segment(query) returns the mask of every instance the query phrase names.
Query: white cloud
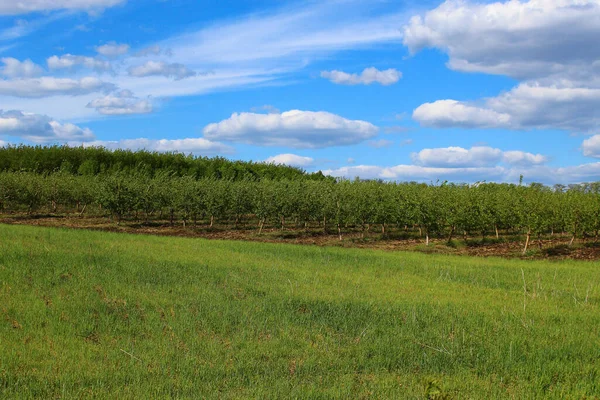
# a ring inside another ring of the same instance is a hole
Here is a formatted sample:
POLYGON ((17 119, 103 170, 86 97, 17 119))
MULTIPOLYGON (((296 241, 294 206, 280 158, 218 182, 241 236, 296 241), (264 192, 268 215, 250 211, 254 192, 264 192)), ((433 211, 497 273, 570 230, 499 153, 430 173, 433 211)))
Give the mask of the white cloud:
POLYGON ((399 165, 388 167, 373 165, 346 166, 341 168, 321 171, 326 175, 337 177, 343 177, 351 179, 358 177, 365 179, 379 179, 401 181, 410 181, 433 182, 440 180, 448 180, 456 182, 473 182, 480 181, 497 182, 518 183, 521 175, 523 175, 525 182, 540 182, 546 184, 565 184, 600 181, 600 162, 558 168, 545 166, 529 166, 525 168, 517 166, 472 167, 466 168, 438 168, 413 165, 399 165))
POLYGON ((378 140, 374 140, 370 141, 367 143, 370 147, 377 148, 383 148, 390 147, 393 143, 393 141, 388 140, 384 139, 380 139, 378 140))
POLYGON ((357 84, 369 85, 374 83, 378 83, 385 86, 397 83, 402 78, 402 73, 395 69, 379 70, 373 67, 362 70, 364 71, 360 74, 352 74, 337 70, 327 71, 321 71, 321 77, 327 79, 336 84, 351 85, 359 85, 357 84))
POLYGON ((160 46, 158 45, 152 45, 137 51, 134 55, 134 57, 140 57, 157 56, 162 54, 163 52, 160 46))
POLYGON ((340 12, 340 2, 319 2, 281 7, 274 12, 249 15, 230 21, 221 21, 197 31, 172 38, 159 44, 161 47, 172 48, 174 56, 180 62, 186 65, 208 62, 212 65, 224 64, 249 66, 265 65, 269 68, 280 67, 283 60, 287 64, 297 62, 300 66, 315 56, 324 56, 334 51, 363 47, 377 43, 396 42, 401 39, 402 33, 398 28, 407 20, 404 14, 373 15, 372 6, 369 2, 353 2, 345 7, 344 12, 340 12))
POLYGON ((0 0, 0 15, 12 15, 55 10, 80 10, 89 11, 106 8, 125 3, 127 0, 0 0))
POLYGON ((532 129, 561 129, 570 131, 587 132, 596 128, 600 123, 600 116, 597 111, 600 106, 600 89, 544 87, 527 83, 523 83, 509 91, 496 97, 485 99, 479 104, 475 103, 461 102, 454 100, 441 100, 431 103, 426 103, 418 107, 413 113, 413 118, 425 126, 442 127, 532 129))
POLYGON ((60 56, 53 55, 47 59, 47 65, 51 70, 68 69, 72 70, 73 69, 80 66, 101 72, 106 71, 112 71, 112 67, 110 62, 96 58, 83 56, 79 56, 68 54, 60 56))
POLYGON ((129 90, 123 90, 118 92, 96 99, 88 103, 87 107, 96 109, 100 114, 107 115, 120 115, 141 114, 145 114, 153 112, 153 105, 151 101, 147 99, 140 99, 136 97, 129 90))
POLYGON ((29 59, 24 61, 20 61, 14 58, 8 57, 0 59, 4 65, 1 70, 2 75, 11 78, 29 78, 38 76, 43 73, 43 69, 38 65, 34 63, 29 59))
MULTIPOLYGON (((296 2, 274 7, 265 12, 242 15, 235 19, 219 20, 200 29, 171 37, 159 42, 149 43, 147 52, 142 49, 132 54, 122 54, 128 47, 111 43, 106 47, 99 47, 106 57, 120 59, 117 65, 121 66, 109 80, 119 88, 129 90, 141 98, 151 97, 155 99, 196 95, 276 84, 285 85, 293 80, 293 74, 313 63, 330 57, 340 51, 368 48, 378 44, 399 43, 402 34, 400 28, 408 19, 406 12, 382 13, 368 2, 358 1, 345 2, 344 12, 340 14, 340 4, 337 0, 333 2, 296 2), (133 79, 128 75, 127 70, 149 60, 159 62, 182 64, 194 71, 212 71, 206 75, 199 75, 178 81, 158 76, 149 76, 133 79), (134 57, 140 53, 148 60, 134 57)), ((0 108, 18 108, 40 113, 48 113, 61 119, 92 119, 100 116, 92 109, 85 106, 96 97, 85 96, 76 98, 65 96, 48 99, 17 99, 0 94, 0 108)))
POLYGON ((94 147, 104 147, 112 149, 124 149, 139 150, 144 149, 150 151, 191 153, 208 156, 212 155, 229 154, 234 152, 234 148, 218 142, 214 142, 203 138, 167 139, 156 139, 138 138, 136 139, 125 139, 117 141, 95 141, 84 144, 87 146, 94 147))
POLYGON ((526 152, 518 151, 505 151, 503 154, 503 161, 508 164, 521 166, 534 165, 541 165, 546 163, 550 160, 548 157, 540 154, 535 154, 526 152))
POLYGON ((111 58, 114 58, 123 55, 127 54, 130 48, 130 46, 126 44, 120 44, 113 42, 111 42, 104 45, 95 47, 98 54, 111 58))
POLYGON ((42 77, 38 78, 9 80, 0 80, 0 95, 30 98, 36 98, 59 95, 67 95, 76 96, 89 93, 113 90, 114 85, 102 81, 95 77, 87 77, 79 79, 74 79, 47 77, 42 77))
POLYGON ((29 141, 38 142, 77 141, 87 141, 95 139, 92 131, 87 128, 81 128, 75 125, 69 123, 63 124, 44 115, 23 112, 15 110, 7 111, 0 110, 0 135, 6 135, 19 137, 29 141))
POLYGON ((158 61, 147 61, 145 64, 131 67, 127 70, 130 76, 138 77, 157 76, 172 77, 177 80, 179 80, 195 76, 198 74, 182 64, 174 63, 169 63, 158 61))
POLYGON ((204 136, 209 139, 230 141, 258 145, 291 147, 296 148, 319 148, 355 144, 374 137, 378 133, 378 128, 369 122, 357 120, 349 120, 337 115, 326 112, 319 112, 292 110, 281 113, 262 114, 250 113, 234 113, 231 117, 220 122, 207 125, 203 130, 204 136))
POLYGON ((499 149, 485 146, 476 146, 469 149, 458 147, 437 148, 425 149, 411 154, 411 158, 414 164, 425 167, 436 168, 470 168, 493 167, 502 162, 507 164, 524 166, 527 165, 537 165, 546 163, 548 158, 540 154, 534 154, 521 151, 503 151, 499 149))
POLYGON ((600 135, 595 135, 583 141, 582 146, 582 150, 584 155, 589 157, 600 158, 600 135))
POLYGON ((591 73, 597 78, 598 66, 593 65, 600 57, 600 49, 597 45, 597 39, 600 35, 600 0, 540 0, 482 3, 460 0, 449 0, 422 16, 414 16, 404 30, 404 43, 413 53, 427 47, 441 49, 449 54, 449 68, 469 72, 479 72, 506 75, 519 79, 540 79, 550 77, 581 81, 591 73))
POLYGON ((308 167, 314 164, 314 159, 310 157, 306 157, 288 153, 286 154, 281 154, 267 158, 265 161, 266 163, 281 164, 297 167, 308 167))
POLYGON ((460 126, 466 128, 492 128, 508 126, 511 118, 509 114, 502 114, 492 110, 466 104, 453 100, 439 100, 432 103, 425 103, 413 111, 413 118, 425 126, 444 127, 460 126))
POLYGON ((411 153, 411 159, 415 164, 426 167, 439 168, 453 167, 457 168, 480 167, 496 166, 502 159, 502 150, 486 147, 474 147, 468 150, 460 147, 449 147, 447 148, 442 148, 424 149, 417 153, 411 153))
POLYGON ((447 168, 439 168, 410 165, 398 165, 390 167, 385 167, 373 165, 356 165, 321 171, 326 175, 351 179, 358 177, 365 179, 378 179, 402 181, 422 181, 451 180, 459 182, 473 182, 483 180, 491 180, 500 181, 505 179, 506 169, 501 167, 447 168))
POLYGON ((596 46, 600 33, 600 0, 517 0, 481 4, 462 0, 449 0, 422 16, 413 17, 404 30, 404 42, 413 53, 428 47, 440 49, 449 55, 448 68, 465 72, 477 72, 506 75, 522 81, 518 86, 497 96, 477 101, 442 100, 424 104, 414 111, 413 117, 424 125, 439 127, 530 129, 557 129, 579 132, 589 132, 597 128, 600 121, 597 111, 600 106, 600 46, 596 46))

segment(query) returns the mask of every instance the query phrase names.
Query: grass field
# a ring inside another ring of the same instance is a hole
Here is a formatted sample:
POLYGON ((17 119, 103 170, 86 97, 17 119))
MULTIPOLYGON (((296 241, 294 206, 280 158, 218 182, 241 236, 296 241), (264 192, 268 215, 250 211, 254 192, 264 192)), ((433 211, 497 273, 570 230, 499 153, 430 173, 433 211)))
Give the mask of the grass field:
POLYGON ((354 398, 600 398, 600 263, 567 261, 558 262, 511 260, 369 250, 131 235, 87 231, 0 225, 0 398, 354 398))

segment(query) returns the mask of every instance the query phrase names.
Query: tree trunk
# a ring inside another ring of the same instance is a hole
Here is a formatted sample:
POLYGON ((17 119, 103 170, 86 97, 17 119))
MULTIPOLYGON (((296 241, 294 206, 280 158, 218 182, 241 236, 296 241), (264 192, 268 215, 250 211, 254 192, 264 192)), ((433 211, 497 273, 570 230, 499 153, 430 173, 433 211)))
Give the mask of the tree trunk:
POLYGON ((576 236, 575 233, 574 233, 569 243, 569 247, 571 247, 572 246, 576 236))
POLYGON ((211 215, 210 220, 210 224, 209 228, 211 228, 212 229, 214 225, 214 217, 215 216, 211 215))
POLYGON ((381 226, 382 230, 382 234, 384 237, 386 233, 385 224, 386 223, 382 223, 381 226))
POLYGON ((285 228, 285 217, 283 216, 281 216, 281 230, 283 231, 285 228))
POLYGON ((323 233, 326 234, 327 234, 327 227, 326 220, 326 216, 324 216, 323 219, 323 233))
POLYGON ((84 205, 80 213, 79 212, 79 216, 82 216, 86 209, 87 205, 88 204, 84 204, 84 205))
POLYGON ((259 236, 262 232, 265 220, 264 218, 260 220, 259 227, 259 236))
POLYGON ((429 246, 429 235, 427 231, 426 234, 426 246, 429 246))
POLYGON ((499 226, 495 225, 495 229, 496 239, 499 239, 499 234, 498 227, 499 226))
POLYGON ((337 226, 339 238, 340 241, 342 241, 342 236, 340 224, 338 222, 337 226))
POLYGON ((452 226, 450 230, 450 231, 447 241, 449 244, 451 241, 455 230, 455 226, 452 226))
POLYGON ((526 242, 524 248, 522 252, 522 255, 525 255, 527 251, 530 241, 531 234, 531 230, 529 229, 527 233, 526 240, 526 242))

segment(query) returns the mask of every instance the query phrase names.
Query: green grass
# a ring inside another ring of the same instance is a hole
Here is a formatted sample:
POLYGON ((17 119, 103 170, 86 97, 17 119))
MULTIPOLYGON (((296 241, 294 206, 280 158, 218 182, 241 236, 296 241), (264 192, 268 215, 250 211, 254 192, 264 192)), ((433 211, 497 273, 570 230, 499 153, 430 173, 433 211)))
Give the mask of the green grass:
POLYGON ((0 225, 0 398, 326 398, 597 398, 600 394, 600 264, 469 258, 432 254, 386 252, 382 251, 128 235, 98 232, 0 225))

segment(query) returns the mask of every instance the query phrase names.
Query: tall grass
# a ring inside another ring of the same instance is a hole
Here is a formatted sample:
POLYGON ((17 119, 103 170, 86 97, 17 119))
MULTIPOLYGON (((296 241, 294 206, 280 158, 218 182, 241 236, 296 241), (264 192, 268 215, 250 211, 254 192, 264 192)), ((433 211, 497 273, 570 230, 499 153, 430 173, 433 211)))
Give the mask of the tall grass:
POLYGON ((600 267, 598 263, 522 261, 332 248, 144 236, 0 225, 0 398, 458 398, 598 398, 600 390, 600 267))

